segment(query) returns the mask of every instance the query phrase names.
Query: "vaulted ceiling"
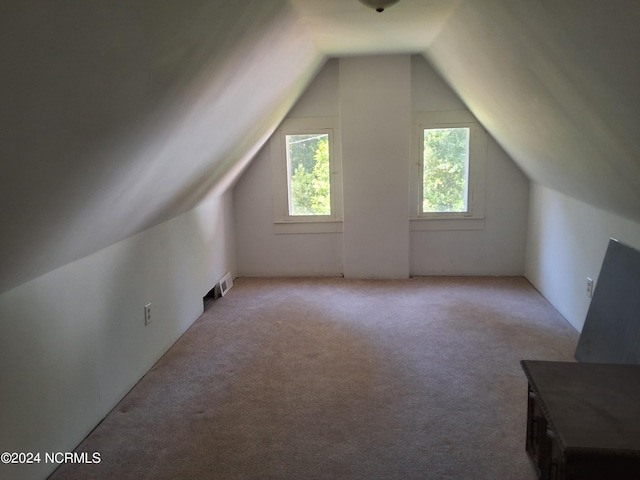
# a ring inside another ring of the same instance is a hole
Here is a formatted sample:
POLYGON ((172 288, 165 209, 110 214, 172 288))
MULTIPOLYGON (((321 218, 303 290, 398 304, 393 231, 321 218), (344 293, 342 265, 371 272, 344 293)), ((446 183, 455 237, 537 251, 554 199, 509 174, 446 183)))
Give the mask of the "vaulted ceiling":
POLYGON ((635 125, 640 115, 640 64, 638 60, 640 5, 636 0, 481 0, 403 0, 380 15, 355 0, 161 0, 51 2, 45 0, 4 0, 0 5, 0 57, 3 61, 0 131, 0 226, 0 292, 89 254, 190 209, 207 196, 226 189, 273 131, 328 57, 385 53, 423 53, 531 179, 601 208, 640 222, 640 136, 635 125))

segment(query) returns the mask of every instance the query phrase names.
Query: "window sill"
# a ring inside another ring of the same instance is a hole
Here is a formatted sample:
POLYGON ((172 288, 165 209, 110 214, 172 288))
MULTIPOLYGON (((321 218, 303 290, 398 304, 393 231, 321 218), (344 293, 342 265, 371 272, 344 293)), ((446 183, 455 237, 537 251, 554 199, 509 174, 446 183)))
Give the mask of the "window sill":
POLYGON ((433 231, 438 230, 442 231, 469 230, 484 230, 485 225, 485 221, 484 217, 458 217, 454 218, 415 218, 410 220, 410 231, 433 231))
POLYGON ((301 222, 291 221, 285 222, 274 222, 274 234, 294 234, 327 233, 343 233, 343 225, 342 221, 314 221, 316 222, 307 221, 301 222))

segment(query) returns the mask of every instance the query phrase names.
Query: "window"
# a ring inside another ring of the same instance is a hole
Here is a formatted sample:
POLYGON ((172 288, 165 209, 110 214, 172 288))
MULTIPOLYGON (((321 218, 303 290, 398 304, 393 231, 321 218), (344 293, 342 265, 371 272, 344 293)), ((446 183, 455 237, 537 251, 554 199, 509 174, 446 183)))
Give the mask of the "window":
POLYGON ((303 216, 307 215, 322 216, 331 215, 331 204, 329 138, 329 133, 316 133, 285 135, 288 188, 288 216, 303 216))
POLYGON ((455 128, 428 128, 423 130, 422 179, 422 202, 421 213, 449 212, 468 213, 468 186, 470 127, 457 127, 455 128))
POLYGON ((270 142, 272 163, 274 197, 274 210, 276 229, 279 233, 295 233, 343 231, 340 221, 342 216, 339 135, 335 118, 319 117, 286 119, 272 137, 270 142))
POLYGON ((465 111, 451 111, 449 112, 426 112, 417 114, 415 124, 415 138, 414 167, 412 173, 412 219, 416 221, 426 220, 412 224, 412 230, 433 229, 473 229, 481 227, 484 213, 485 163, 487 139, 486 134, 471 114, 465 111), (456 222, 456 220, 475 220, 475 222, 456 222))

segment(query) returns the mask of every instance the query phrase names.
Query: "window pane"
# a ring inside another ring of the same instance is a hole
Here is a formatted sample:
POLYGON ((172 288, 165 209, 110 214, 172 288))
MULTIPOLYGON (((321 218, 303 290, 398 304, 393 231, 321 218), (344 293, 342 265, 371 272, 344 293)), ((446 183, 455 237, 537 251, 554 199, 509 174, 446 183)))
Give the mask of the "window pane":
POLYGON ((469 140, 470 128, 444 128, 442 129, 424 129, 424 138, 422 212, 467 212, 468 186, 469 140))
POLYGON ((329 134, 304 134, 302 135, 286 135, 288 182, 289 215, 331 215, 330 194, 329 136, 329 134))

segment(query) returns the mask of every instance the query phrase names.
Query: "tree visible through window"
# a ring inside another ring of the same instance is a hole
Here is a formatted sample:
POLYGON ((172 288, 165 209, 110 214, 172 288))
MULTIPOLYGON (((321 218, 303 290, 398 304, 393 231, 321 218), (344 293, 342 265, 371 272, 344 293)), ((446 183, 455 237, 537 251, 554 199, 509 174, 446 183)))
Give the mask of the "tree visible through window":
POLYGON ((437 129, 424 129, 422 196, 422 212, 426 213, 435 212, 468 212, 469 144, 470 128, 437 128, 437 129))
POLYGON ((289 209, 289 215, 299 216, 312 215, 331 215, 329 144, 329 134, 299 134, 297 135, 286 135, 289 209))

